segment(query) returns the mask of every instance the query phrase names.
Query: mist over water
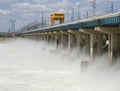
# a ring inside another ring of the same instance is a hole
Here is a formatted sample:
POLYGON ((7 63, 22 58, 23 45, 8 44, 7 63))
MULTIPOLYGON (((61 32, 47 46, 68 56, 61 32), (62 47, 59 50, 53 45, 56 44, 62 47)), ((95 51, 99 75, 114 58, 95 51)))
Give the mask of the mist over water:
MULTIPOLYGON (((46 42, 27 39, 22 39, 16 38, 18 39, 11 39, 3 41, 0 41, 0 91, 120 91, 120 67, 118 62, 118 65, 112 67, 108 67, 108 59, 104 56, 108 55, 106 54, 102 56, 98 56, 95 60, 95 62, 90 65, 86 71, 81 72, 80 67, 80 61, 85 60, 90 60, 88 56, 84 53, 77 57, 77 53, 75 49, 69 58, 69 55, 68 57, 67 50, 56 49, 55 45, 53 44, 47 44, 46 42)), ((119 58, 118 61, 119 63, 119 58)))

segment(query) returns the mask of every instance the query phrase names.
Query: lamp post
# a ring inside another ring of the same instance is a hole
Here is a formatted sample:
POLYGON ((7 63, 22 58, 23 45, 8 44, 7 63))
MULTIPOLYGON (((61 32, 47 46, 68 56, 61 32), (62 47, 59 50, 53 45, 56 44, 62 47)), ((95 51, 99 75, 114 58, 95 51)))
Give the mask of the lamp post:
POLYGON ((111 11, 113 14, 114 9, 113 8, 113 1, 111 4, 111 11))
POLYGON ((78 6, 78 21, 80 18, 80 6, 78 6))
POLYGON ((71 12, 72 10, 71 21, 74 21, 74 8, 72 6, 72 9, 71 12))
POLYGON ((93 16, 97 15, 96 14, 96 0, 93 0, 93 16))

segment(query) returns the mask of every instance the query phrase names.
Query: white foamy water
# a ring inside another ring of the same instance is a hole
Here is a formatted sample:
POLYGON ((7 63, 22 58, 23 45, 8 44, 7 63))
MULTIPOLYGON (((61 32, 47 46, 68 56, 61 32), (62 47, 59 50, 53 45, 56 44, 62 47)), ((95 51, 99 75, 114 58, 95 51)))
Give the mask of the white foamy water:
POLYGON ((89 67, 89 70, 84 71, 86 72, 81 72, 80 69, 80 61, 88 59, 85 54, 78 58, 75 57, 76 53, 74 51, 73 55, 74 54, 71 58, 68 58, 66 50, 56 50, 54 45, 50 44, 47 44, 44 42, 37 41, 24 39, 12 39, 14 40, 9 40, 0 42, 0 91, 120 91, 120 70, 119 66, 110 68, 107 65, 107 63, 105 58, 99 57, 99 60, 89 67))

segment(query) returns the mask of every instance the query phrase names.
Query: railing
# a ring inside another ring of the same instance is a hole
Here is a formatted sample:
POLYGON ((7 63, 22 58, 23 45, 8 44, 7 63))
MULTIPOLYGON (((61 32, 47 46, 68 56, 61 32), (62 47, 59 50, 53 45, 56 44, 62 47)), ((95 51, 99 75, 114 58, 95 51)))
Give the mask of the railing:
POLYGON ((89 18, 97 17, 105 15, 111 14, 115 13, 120 12, 120 9, 115 9, 112 11, 110 10, 106 12, 99 12, 101 13, 96 12, 95 15, 91 14, 87 16, 86 14, 83 14, 80 19, 76 19, 67 21, 65 23, 71 22, 74 21, 81 20, 89 18))

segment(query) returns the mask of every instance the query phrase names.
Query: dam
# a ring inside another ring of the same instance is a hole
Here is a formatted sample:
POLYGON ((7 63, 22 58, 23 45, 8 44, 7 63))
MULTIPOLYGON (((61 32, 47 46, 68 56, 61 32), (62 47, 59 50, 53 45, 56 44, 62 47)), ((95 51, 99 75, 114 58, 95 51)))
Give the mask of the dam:
POLYGON ((118 0, 82 0, 58 0, 60 1, 52 0, 10 0, 6 1, 2 0, 0 2, 0 20, 1 18, 0 27, 0 91, 120 91, 120 29, 120 8, 118 11, 120 1, 118 0), (8 20, 11 25, 9 27, 8 20))
POLYGON ((29 30, 21 32, 16 34, 16 36, 27 37, 35 38, 39 40, 46 40, 47 42, 51 42, 51 41, 56 43, 56 46, 61 46, 61 48, 66 47, 67 47, 68 51, 68 55, 69 54, 71 53, 73 48, 76 47, 77 47, 78 51, 78 55, 81 51, 82 47, 86 46, 86 51, 90 56, 91 60, 94 61, 95 56, 100 55, 101 55, 104 53, 108 53, 109 65, 113 65, 118 59, 120 55, 120 12, 118 12, 116 13, 108 14, 100 16, 96 16, 86 19, 76 21, 72 22, 66 23, 61 24, 48 27, 29 30))

